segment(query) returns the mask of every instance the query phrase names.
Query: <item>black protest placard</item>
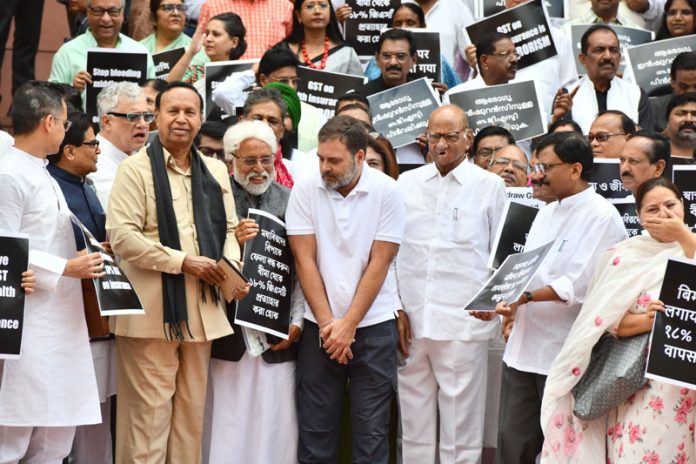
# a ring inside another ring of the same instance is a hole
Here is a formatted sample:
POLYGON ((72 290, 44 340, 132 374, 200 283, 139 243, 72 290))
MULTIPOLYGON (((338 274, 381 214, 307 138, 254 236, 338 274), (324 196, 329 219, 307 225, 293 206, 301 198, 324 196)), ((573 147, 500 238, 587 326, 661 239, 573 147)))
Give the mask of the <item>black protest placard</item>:
POLYGON ((99 309, 102 316, 119 315, 131 315, 144 314, 144 309, 132 285, 111 256, 93 236, 85 226, 74 217, 72 221, 79 226, 83 234, 87 253, 99 253, 104 261, 104 276, 93 279, 99 309))
POLYGON ((534 83, 532 80, 457 92, 449 95, 450 102, 462 108, 467 114, 469 125, 476 135, 480 129, 492 125, 502 126, 508 129, 517 141, 525 140, 546 133, 546 129, 534 83))
MULTIPOLYGON (((478 18, 491 16, 505 10, 505 0, 477 0, 475 4, 475 16, 478 18)), ((549 17, 563 19, 567 17, 568 7, 568 0, 544 0, 544 4, 549 17)))
MULTIPOLYGON (((216 104, 212 101, 212 91, 227 78, 234 73, 245 71, 251 69, 254 64, 260 60, 253 59, 251 60, 223 61, 219 62, 211 62, 205 63, 205 93, 204 112, 206 116, 206 120, 219 121, 231 116, 224 111, 216 104)), ((245 96, 253 90, 253 85, 243 90, 245 96)))
POLYGON ((598 194, 607 199, 616 198, 624 198, 632 194, 624 188, 620 178, 620 163, 619 159, 609 158, 594 158, 594 164, 590 176, 589 184, 593 187, 598 194))
POLYGON ((144 52, 126 52, 115 49, 96 48, 87 51, 87 71, 92 77, 92 82, 86 85, 86 113, 92 117, 92 123, 98 123, 97 102, 97 96, 102 89, 118 82, 129 81, 141 84, 147 80, 147 62, 148 54, 144 52))
POLYGON ((297 75, 301 80, 298 86, 297 91, 299 99, 322 110, 327 120, 333 117, 337 98, 352 90, 362 85, 367 81, 367 77, 312 69, 307 67, 299 66, 297 69, 297 75))
POLYGON ((515 47, 518 57, 518 70, 522 69, 557 55, 556 49, 542 4, 542 0, 534 0, 504 11, 465 27, 471 43, 476 44, 493 32, 503 33, 510 37, 515 47))
POLYGON ((244 264, 243 271, 251 285, 249 294, 237 303, 235 324, 255 329, 288 340, 292 288, 293 284, 293 260, 288 243, 285 223, 278 218, 261 210, 249 209, 248 217, 255 220, 259 228, 259 234, 244 244, 244 264))
POLYGON ((696 50, 696 35, 691 35, 628 47, 626 51, 627 64, 632 71, 636 84, 648 93, 653 90, 670 83, 670 70, 673 59, 679 54, 696 50))
POLYGON ((378 50, 377 45, 381 34, 388 26, 394 11, 400 4, 401 0, 347 0, 346 4, 350 6, 352 11, 350 17, 344 22, 344 36, 348 44, 353 47, 359 56, 370 57, 374 56, 378 50))
POLYGON ((508 201, 502 214, 500 222, 495 237, 488 265, 492 269, 497 269, 505 260, 510 255, 523 252, 528 233, 539 210, 534 207, 512 201, 508 201))
POLYGON ((692 165, 674 165, 672 168, 672 179, 674 184, 681 190, 684 204, 684 221, 691 230, 696 230, 696 166, 692 165))
POLYGON ((637 213, 635 201, 632 197, 625 197, 627 198, 609 199, 608 201, 615 206, 621 217, 627 232, 629 238, 640 234, 642 230, 643 230, 637 213))
POLYGON ((555 242, 550 242, 536 249, 509 255, 482 288, 465 306, 464 310, 489 311, 494 311, 499 302, 515 302, 525 290, 527 286, 539 269, 545 258, 553 247, 555 242))
POLYGON ((25 294, 21 287, 22 273, 28 269, 29 241, 26 235, 18 234, 4 234, 0 239, 0 359, 13 359, 19 357, 23 330, 25 294))
MULTIPOLYGON (((626 65, 625 57, 626 55, 625 50, 629 47, 647 43, 652 41, 654 36, 654 32, 641 29, 615 25, 608 25, 617 35, 622 53, 622 59, 618 71, 622 74, 626 65)), ((586 70, 582 65, 578 56, 581 52, 581 40, 582 36, 592 25, 570 25, 573 54, 576 66, 577 74, 582 75, 586 74, 586 70)))
POLYGON ((155 68, 155 74, 157 78, 165 79, 166 77, 183 55, 185 52, 185 47, 180 47, 174 49, 154 54, 152 56, 155 68))
POLYGON ((645 377, 696 390, 696 264, 691 260, 669 259, 659 298, 665 305, 665 311, 656 313, 652 331, 645 377))
POLYGON ((368 99, 373 116, 373 127, 390 141, 395 149, 415 142, 415 137, 425 132, 430 114, 441 104, 433 88, 424 77, 393 88, 371 95, 368 99))
POLYGON ((439 32, 430 31, 419 29, 411 29, 410 31, 414 34, 415 38, 417 59, 416 63, 410 72, 414 79, 425 77, 436 82, 442 82, 441 75, 441 65, 440 42, 439 32))

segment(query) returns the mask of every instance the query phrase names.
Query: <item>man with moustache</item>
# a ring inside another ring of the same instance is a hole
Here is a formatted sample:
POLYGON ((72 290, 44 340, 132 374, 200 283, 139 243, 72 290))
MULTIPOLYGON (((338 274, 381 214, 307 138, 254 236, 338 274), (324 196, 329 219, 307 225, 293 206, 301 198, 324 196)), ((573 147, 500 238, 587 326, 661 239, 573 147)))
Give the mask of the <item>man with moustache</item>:
POLYGON ((620 159, 620 174, 623 187, 634 195, 641 184, 651 178, 663 175, 669 163, 670 153, 669 142, 665 137, 640 131, 631 136, 624 146, 620 159))
POLYGON ((449 89, 445 94, 443 98, 443 104, 449 104, 449 95, 453 93, 507 83, 514 79, 517 71, 517 54, 513 42, 507 35, 498 32, 494 32, 477 42, 475 50, 479 73, 475 78, 449 89))
POLYGON ((504 181, 506 187, 526 187, 528 182, 529 164, 526 155, 517 145, 512 144, 506 146, 501 149, 490 159, 488 170, 493 173, 501 177, 504 181))
POLYGON ((87 50, 94 48, 109 48, 127 52, 142 52, 147 54, 147 76, 142 76, 149 79, 155 77, 155 67, 151 56, 144 46, 120 32, 124 19, 124 11, 126 4, 126 0, 87 0, 87 21, 90 27, 86 32, 62 45, 53 58, 49 81, 62 83, 71 85, 81 91, 85 89, 85 85, 92 82, 92 76, 85 70, 87 65, 87 50))
POLYGON ((445 463, 475 463, 480 461, 483 443, 489 341, 500 331, 498 321, 485 322, 475 319, 460 307, 483 286, 489 275, 487 264, 495 232, 506 200, 504 182, 497 176, 466 161, 466 154, 472 139, 465 112, 457 106, 446 105, 431 112, 426 133, 432 163, 402 174, 397 181, 406 206, 406 226, 402 248, 397 257, 396 272, 401 306, 411 325, 405 342, 407 359, 399 371, 399 398, 402 423, 403 463, 422 463, 439 461, 445 463), (440 432, 438 445, 437 421, 438 411, 440 432))
POLYGON ((108 207, 109 195, 120 163, 141 149, 147 141, 149 123, 154 120, 154 113, 150 112, 144 92, 135 82, 120 82, 102 89, 97 98, 97 108, 99 119, 100 131, 97 137, 102 153, 98 161, 97 171, 88 176, 94 184, 100 202, 105 211, 108 207))
POLYGON ((394 180, 377 170, 364 167, 368 135, 361 122, 346 116, 334 116, 319 131, 318 157, 321 171, 299 180, 292 190, 286 214, 287 230, 299 280, 305 297, 305 326, 300 340, 297 367, 297 403, 299 434, 297 460, 300 464, 337 461, 341 410, 346 384, 350 382, 350 393, 353 461, 386 464, 389 458, 388 428, 397 370, 397 335, 394 312, 396 308, 396 289, 385 279, 401 242, 404 224, 404 205, 394 180))
MULTIPOLYGON (((110 196, 106 226, 112 247, 143 305, 145 315, 117 316, 112 328, 116 336, 118 400, 117 404, 116 463, 153 462, 199 463, 211 341, 232 333, 223 302, 215 286, 226 278, 217 262, 224 256, 235 263, 240 259, 239 245, 235 235, 237 220, 227 168, 220 160, 201 155, 193 149, 193 142, 201 124, 203 101, 195 88, 188 83, 172 82, 156 98, 156 115, 159 131, 151 145, 121 162, 110 196)), ((248 289, 236 289, 235 298, 240 299, 248 289)))
POLYGON ((616 76, 621 58, 621 52, 617 35, 609 26, 598 24, 589 28, 581 37, 581 51, 579 58, 587 73, 572 89, 559 89, 554 100, 552 119, 570 118, 577 122, 585 134, 589 130, 592 122, 598 114, 608 109, 623 111, 632 121, 637 121, 641 127, 652 127, 652 115, 646 93, 636 85, 616 76))
MULTIPOLYGON (((550 134, 542 140, 537 148, 538 160, 534 165, 533 179, 542 184, 557 199, 543 207, 536 216, 525 244, 525 249, 532 250, 554 240, 558 241, 520 298, 514 302, 500 302, 495 311, 506 318, 514 318, 515 322, 505 350, 500 404, 498 444, 496 455, 498 463, 533 463, 543 447, 543 435, 539 421, 541 403, 547 373, 579 311, 597 259, 605 249, 627 237, 624 225, 616 209, 590 187, 588 181, 593 165, 593 155, 589 143, 581 136, 572 132, 550 134)), ((475 313, 478 317, 491 318, 495 314, 475 313)))
POLYGON ((623 112, 616 110, 606 110, 598 115, 591 125, 587 138, 591 145, 594 157, 599 158, 617 158, 621 155, 623 148, 630 137, 636 130, 635 123, 627 116, 623 112))
MULTIPOLYGON (((304 306, 296 304, 291 309, 289 339, 268 340, 273 346, 258 357, 249 356, 245 343, 245 332, 256 332, 251 329, 233 324, 234 333, 213 342, 209 382, 209 394, 206 400, 206 413, 210 426, 210 436, 204 439, 204 458, 211 463, 227 462, 232 454, 238 462, 254 462, 295 463, 297 451, 297 415, 295 405, 295 361, 297 357, 297 346, 294 342, 299 338, 303 325, 304 306)), ((258 223, 247 217, 250 208, 259 209, 284 220, 290 193, 289 189, 275 182, 274 156, 277 146, 275 135, 269 126, 259 121, 242 121, 229 129, 224 136, 225 152, 233 156, 234 172, 232 187, 239 224, 236 230, 236 236, 241 246, 259 233, 258 223)), ((228 305, 228 318, 233 322, 234 308, 228 305)), ((266 334, 258 333, 251 335, 269 338, 266 334)), ((298 297, 295 291, 293 301, 298 297)))
POLYGON ((683 160, 693 160, 693 155, 696 148, 696 93, 686 93, 673 97, 668 106, 666 112, 668 119, 668 124, 663 134, 670 139, 670 145, 671 157, 683 160))

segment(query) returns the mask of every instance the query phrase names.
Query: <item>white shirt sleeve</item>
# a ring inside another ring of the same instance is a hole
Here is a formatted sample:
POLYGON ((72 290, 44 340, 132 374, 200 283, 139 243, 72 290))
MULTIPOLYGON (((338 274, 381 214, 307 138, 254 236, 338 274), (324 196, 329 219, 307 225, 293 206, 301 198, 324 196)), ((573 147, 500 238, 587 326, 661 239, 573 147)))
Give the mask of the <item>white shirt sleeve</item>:
POLYGON ((315 229, 311 212, 311 202, 306 187, 310 187, 309 183, 296 183, 291 193, 285 215, 287 235, 315 235, 315 229))
POLYGON ((402 240, 405 226, 405 215, 404 202, 395 182, 393 182, 386 187, 383 195, 382 204, 375 240, 385 241, 400 244, 402 240))
POLYGON ((216 104, 224 111, 228 114, 235 114, 235 109, 244 105, 246 98, 243 91, 245 89, 254 83, 256 79, 253 70, 240 71, 229 76, 212 91, 212 101, 216 104))

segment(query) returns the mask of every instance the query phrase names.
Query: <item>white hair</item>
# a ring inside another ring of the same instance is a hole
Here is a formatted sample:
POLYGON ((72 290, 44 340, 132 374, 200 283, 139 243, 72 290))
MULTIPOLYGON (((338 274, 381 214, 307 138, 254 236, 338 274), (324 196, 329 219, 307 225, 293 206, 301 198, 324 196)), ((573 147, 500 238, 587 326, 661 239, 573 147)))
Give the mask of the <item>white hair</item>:
POLYGON ((106 87, 100 91, 97 97, 97 110, 100 121, 100 128, 101 126, 101 117, 107 113, 115 110, 122 98, 132 99, 133 100, 139 98, 143 95, 143 90, 136 82, 122 81, 106 87))
POLYGON ((229 128, 226 132, 223 139, 225 153, 236 153, 242 142, 248 139, 256 139, 268 145, 273 155, 276 153, 278 144, 273 130, 265 123, 261 121, 251 120, 244 120, 229 128))

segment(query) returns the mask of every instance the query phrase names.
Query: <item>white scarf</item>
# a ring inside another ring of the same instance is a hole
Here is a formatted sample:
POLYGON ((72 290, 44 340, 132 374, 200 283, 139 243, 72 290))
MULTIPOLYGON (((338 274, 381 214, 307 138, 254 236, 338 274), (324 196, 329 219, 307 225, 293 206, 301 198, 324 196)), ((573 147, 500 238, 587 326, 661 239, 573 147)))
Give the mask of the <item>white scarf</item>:
MULTIPOLYGON (((641 95, 640 88, 636 85, 615 76, 611 81, 607 96, 606 106, 608 110, 618 110, 623 112, 637 124, 639 115, 638 110, 641 95)), ((581 87, 573 99, 572 119, 579 124, 584 134, 588 133, 591 126, 599 111, 596 92, 593 82, 585 75, 577 84, 581 87)))

